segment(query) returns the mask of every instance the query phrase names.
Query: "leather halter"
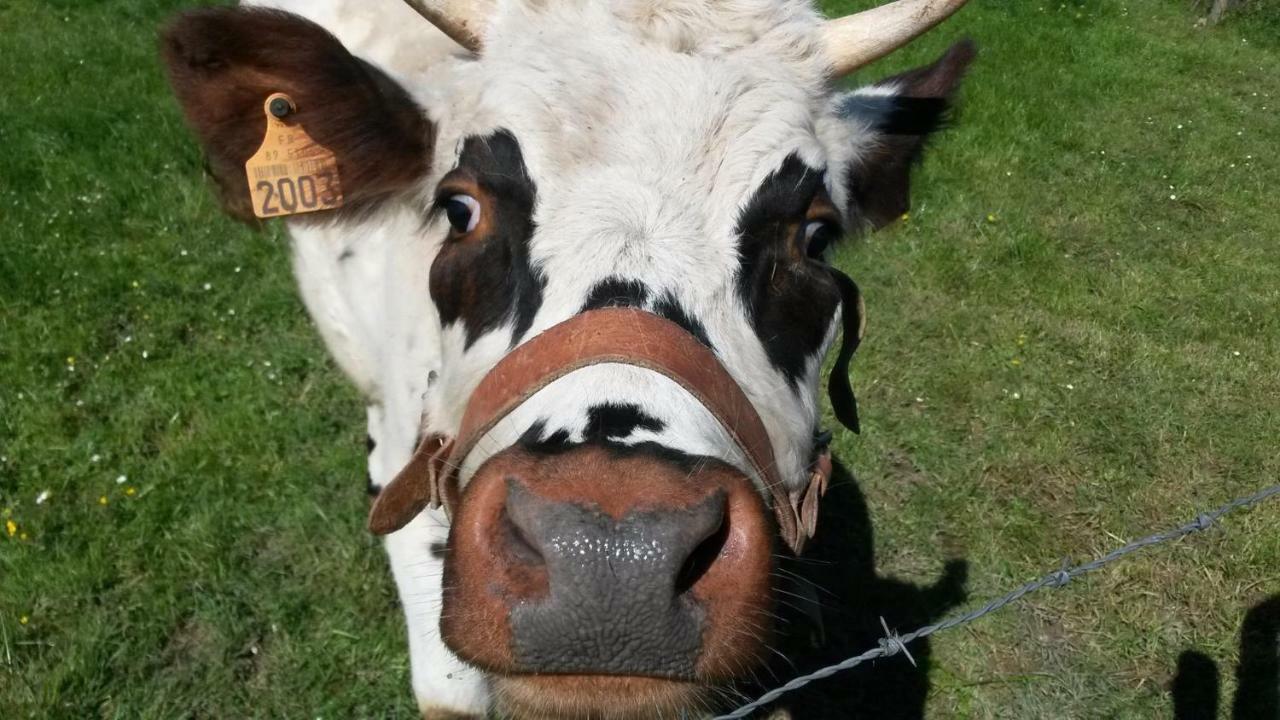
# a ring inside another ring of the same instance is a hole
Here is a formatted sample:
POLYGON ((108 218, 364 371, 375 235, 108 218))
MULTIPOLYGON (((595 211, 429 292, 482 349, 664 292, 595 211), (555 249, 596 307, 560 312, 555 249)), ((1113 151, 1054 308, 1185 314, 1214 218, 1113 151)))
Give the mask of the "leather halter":
POLYGON ((420 444, 411 461, 376 498, 368 520, 371 531, 380 535, 400 529, 426 508, 444 507, 451 514, 458 501, 458 469, 475 446, 495 425, 548 384, 577 370, 604 363, 622 364, 649 369, 674 381, 701 403, 717 420, 741 450, 770 496, 782 539, 798 555, 816 530, 819 500, 826 490, 832 463, 827 448, 820 448, 804 487, 792 493, 780 477, 771 441, 760 417, 743 390, 711 350, 677 324, 646 311, 629 308, 607 308, 585 312, 548 329, 511 351, 482 379, 470 397, 457 436, 431 435, 420 444))

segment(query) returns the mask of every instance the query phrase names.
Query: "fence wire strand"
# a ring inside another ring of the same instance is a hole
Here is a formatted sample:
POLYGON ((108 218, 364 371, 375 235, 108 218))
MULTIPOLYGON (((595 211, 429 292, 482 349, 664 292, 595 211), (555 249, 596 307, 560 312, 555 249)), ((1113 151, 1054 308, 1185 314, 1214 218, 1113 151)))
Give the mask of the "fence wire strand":
POLYGON ((966 613, 959 614, 903 635, 890 631, 881 619, 886 632, 876 647, 838 663, 796 678, 725 715, 717 716, 711 720, 741 720, 786 694, 802 688, 814 682, 853 668, 868 661, 901 653, 912 659, 906 647, 911 642, 951 628, 967 624, 1019 600, 1027 595, 1047 587, 1060 589, 1076 577, 1096 570, 1141 549, 1171 541, 1209 528, 1221 517, 1235 510, 1251 507, 1280 494, 1280 484, 1247 496, 1238 498, 1214 510, 1199 514, 1187 524, 1145 537, 1115 549, 1092 561, 1071 567, 1066 560, 1061 568, 966 613))

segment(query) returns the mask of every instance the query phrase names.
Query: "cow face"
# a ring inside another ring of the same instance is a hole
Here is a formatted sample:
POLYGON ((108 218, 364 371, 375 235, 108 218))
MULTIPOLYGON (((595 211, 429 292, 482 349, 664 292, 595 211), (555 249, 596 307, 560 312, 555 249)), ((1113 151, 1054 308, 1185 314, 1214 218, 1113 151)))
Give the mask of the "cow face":
MULTIPOLYGON (((164 49, 174 88, 203 146, 229 213, 252 218, 243 164, 263 140, 263 99, 279 91, 294 99, 293 121, 337 155, 346 205, 290 221, 296 245, 338 237, 344 252, 394 256, 392 271, 351 281, 375 284, 383 302, 336 322, 319 299, 335 292, 333 275, 296 249, 303 292, 336 357, 380 410, 399 408, 391 434, 401 439, 455 433, 476 387, 502 358, 545 331, 590 309, 636 308, 677 324, 738 384, 764 425, 779 479, 798 494, 818 457, 820 368, 843 326, 846 344, 857 331, 857 289, 823 260, 829 246, 848 232, 881 226, 907 210, 909 172, 974 54, 964 43, 930 66, 851 93, 836 93, 822 22, 805 3, 777 0, 701 4, 677 0, 624 0, 609 3, 504 1, 476 26, 484 45, 477 55, 456 50, 408 73, 357 59, 325 30, 295 15, 259 9, 206 9, 181 15, 166 31, 164 49), (401 316, 401 330, 383 332, 385 317, 401 316)), ((458 486, 446 563, 440 631, 451 652, 485 671, 509 712, 539 716, 641 717, 702 706, 717 689, 751 673, 767 651, 773 619, 774 559, 781 552, 769 494, 730 428, 682 384, 646 368, 607 362, 566 374, 525 397, 456 462, 458 486)), ((397 468, 378 467, 374 485, 381 486, 397 468)))

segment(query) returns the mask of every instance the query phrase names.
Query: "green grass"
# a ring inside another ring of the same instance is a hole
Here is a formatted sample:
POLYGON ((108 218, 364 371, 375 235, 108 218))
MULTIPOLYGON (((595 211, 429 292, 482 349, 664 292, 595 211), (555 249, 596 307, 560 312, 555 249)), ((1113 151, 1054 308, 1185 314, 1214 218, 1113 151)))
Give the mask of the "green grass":
MULTIPOLYGON (((201 160, 163 83, 154 49, 154 27, 181 2, 0 0, 0 317, 0 509, 19 534, 0 533, 0 715, 7 717, 412 717, 401 616, 381 551, 365 530, 361 404, 327 358, 297 299, 279 231, 253 233, 222 218, 201 178, 201 160)), ((1196 29, 1184 0, 1084 1, 978 0, 950 25, 874 69, 868 78, 926 61, 959 35, 972 35, 984 50, 966 86, 963 112, 923 166, 910 219, 839 254, 866 293, 871 327, 855 368, 865 433, 836 439, 872 510, 880 573, 927 586, 951 557, 969 561, 969 597, 982 600, 1055 567, 1064 555, 1082 560, 1280 478, 1280 285, 1277 141, 1280 137, 1280 12, 1270 0, 1212 30, 1196 29)), ((1229 695, 1244 612, 1280 589, 1280 507, 1274 503, 935 640, 928 717, 1169 717, 1168 683, 1180 651, 1196 647, 1219 663, 1229 695)))

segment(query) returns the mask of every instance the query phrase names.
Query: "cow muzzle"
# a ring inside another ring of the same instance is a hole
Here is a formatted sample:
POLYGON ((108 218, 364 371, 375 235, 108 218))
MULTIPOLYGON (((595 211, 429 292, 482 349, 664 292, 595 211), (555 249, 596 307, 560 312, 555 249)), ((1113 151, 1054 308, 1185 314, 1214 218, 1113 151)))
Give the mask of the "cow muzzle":
POLYGON ((772 533, 763 502, 747 477, 719 462, 689 469, 645 454, 585 445, 573 450, 543 456, 515 446, 489 459, 468 484, 452 526, 450 558, 446 564, 442 637, 466 661, 502 675, 631 676, 704 683, 730 679, 734 670, 755 665, 767 640, 758 630, 769 625, 772 533))
POLYGON ((653 718, 655 709, 676 714, 702 704, 704 689, 727 685, 760 663, 772 628, 772 559, 783 546, 798 555, 816 528, 818 506, 831 468, 823 438, 815 441, 813 465, 802 482, 783 482, 766 428, 746 394, 711 350, 676 324, 640 309, 612 308, 586 312, 549 329, 517 347, 489 371, 471 395, 456 434, 427 436, 406 468, 379 495, 370 513, 370 529, 379 534, 398 530, 428 507, 444 507, 451 519, 450 552, 445 567, 441 629, 444 640, 463 660, 488 671, 515 717, 653 718), (623 363, 666 375, 697 400, 720 423, 746 464, 740 468, 709 458, 677 458, 644 447, 584 444, 550 450, 514 445, 486 458, 464 483, 459 476, 471 453, 499 422, 550 382, 582 368, 601 363, 623 363))

